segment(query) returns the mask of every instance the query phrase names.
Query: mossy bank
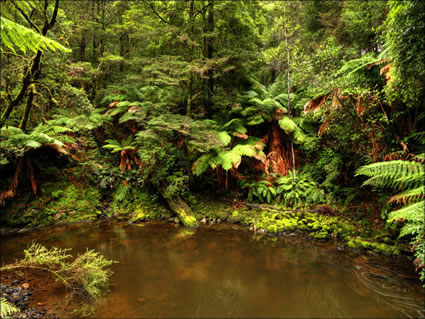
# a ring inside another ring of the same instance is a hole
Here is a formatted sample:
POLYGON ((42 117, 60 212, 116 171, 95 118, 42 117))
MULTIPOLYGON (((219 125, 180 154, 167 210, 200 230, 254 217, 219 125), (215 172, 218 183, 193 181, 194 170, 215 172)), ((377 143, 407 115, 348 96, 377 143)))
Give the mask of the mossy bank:
MULTIPOLYGON (((404 254, 410 254, 409 245, 405 242, 398 239, 396 229, 385 227, 375 228, 365 219, 358 219, 354 222, 344 216, 344 211, 340 212, 339 216, 330 216, 306 210, 289 213, 284 211, 285 207, 273 206, 281 212, 268 211, 260 208, 253 208, 203 196, 190 194, 186 199, 193 213, 191 226, 204 225, 212 226, 217 223, 225 222, 230 223, 240 223, 259 234, 266 234, 274 236, 302 233, 306 237, 319 241, 337 240, 350 249, 361 250, 371 253, 380 253, 388 256, 404 254)), ((2 224, 14 228, 32 228, 56 224, 71 223, 81 221, 93 221, 105 218, 111 218, 136 223, 154 220, 164 220, 175 223, 182 223, 181 219, 171 211, 164 200, 157 194, 142 189, 130 189, 124 194, 117 192, 110 194, 102 193, 96 186, 84 181, 75 181, 71 183, 67 180, 62 180, 57 182, 45 183, 39 195, 35 197, 27 194, 20 197, 21 201, 13 201, 9 206, 4 207, 1 216, 2 224)))

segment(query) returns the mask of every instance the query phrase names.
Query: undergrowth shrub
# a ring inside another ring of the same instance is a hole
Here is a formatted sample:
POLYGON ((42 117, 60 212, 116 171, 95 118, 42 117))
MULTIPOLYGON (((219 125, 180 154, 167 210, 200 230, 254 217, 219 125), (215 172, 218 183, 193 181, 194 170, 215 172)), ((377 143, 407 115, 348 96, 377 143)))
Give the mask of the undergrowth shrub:
POLYGON ((68 253, 71 249, 62 249, 54 247, 49 249, 37 243, 32 243, 24 252, 24 258, 13 263, 0 268, 1 271, 8 270, 13 270, 23 268, 46 270, 52 274, 56 281, 64 285, 67 290, 67 298, 71 299, 76 296, 80 297, 85 303, 84 310, 84 315, 88 315, 94 311, 95 302, 99 301, 102 296, 107 292, 110 282, 109 282, 112 272, 108 267, 116 262, 112 260, 105 259, 101 254, 92 250, 88 250, 83 254, 76 257, 73 261, 68 261, 72 256, 68 253))

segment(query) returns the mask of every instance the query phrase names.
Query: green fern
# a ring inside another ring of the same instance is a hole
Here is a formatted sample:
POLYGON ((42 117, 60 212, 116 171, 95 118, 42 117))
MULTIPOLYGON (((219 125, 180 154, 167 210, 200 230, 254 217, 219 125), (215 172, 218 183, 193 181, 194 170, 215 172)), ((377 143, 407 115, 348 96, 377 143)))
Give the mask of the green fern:
POLYGON ((127 198, 128 198, 130 194, 131 188, 129 185, 121 184, 120 184, 114 196, 114 201, 122 202, 123 201, 127 198))
MULTIPOLYGON (((387 187, 397 190, 406 190, 392 197, 388 202, 395 202, 407 204, 399 209, 391 212, 388 217, 388 222, 399 221, 406 221, 400 231, 400 237, 405 236, 413 236, 412 246, 416 247, 415 252, 416 257, 421 260, 421 264, 425 264, 425 252, 423 248, 425 244, 425 186, 425 172, 422 161, 420 156, 421 162, 397 160, 393 161, 375 163, 362 167, 357 170, 356 175, 365 175, 369 177, 362 185, 367 185, 387 187)), ((421 279, 425 281, 425 271, 422 267, 421 274, 421 279)))
POLYGON ((1 41, 2 45, 1 50, 2 54, 4 51, 3 46, 7 48, 16 54, 15 47, 21 51, 25 54, 29 50, 34 52, 48 50, 54 51, 59 50, 63 52, 71 52, 71 50, 63 46, 58 42, 42 35, 34 31, 8 19, 4 17, 1 17, 1 41))
POLYGON ((252 201, 256 197, 259 201, 263 203, 267 202, 269 204, 273 202, 276 198, 277 192, 275 188, 272 183, 266 180, 260 180, 258 181, 254 181, 250 182, 242 181, 242 189, 248 188, 248 193, 247 197, 248 201, 252 201))
POLYGON ((68 128, 53 125, 53 126, 41 124, 29 133, 25 133, 19 128, 11 126, 1 128, 0 133, 1 138, 0 141, 0 148, 14 153, 18 156, 22 156, 26 152, 30 151, 30 150, 39 148, 48 144, 55 148, 58 152, 65 153, 64 144, 65 141, 71 142, 74 140, 68 136, 61 134, 70 131, 68 128))
POLYGON ((423 185, 425 169, 422 163, 410 161, 397 160, 395 161, 379 162, 364 166, 358 169, 355 176, 364 175, 371 177, 363 183, 365 185, 388 187, 396 189, 403 189, 422 186, 423 185))
POLYGON ((115 153, 120 152, 124 150, 135 150, 136 146, 133 141, 133 136, 131 135, 125 139, 122 139, 121 142, 118 141, 114 139, 107 139, 105 142, 109 143, 101 147, 103 147, 103 148, 112 150, 111 151, 111 153, 115 153))
POLYGON ((244 118, 245 116, 248 125, 257 125, 262 123, 265 121, 271 121, 276 111, 279 110, 286 114, 287 110, 284 106, 287 102, 282 99, 285 88, 285 80, 279 77, 271 86, 267 87, 263 85, 254 79, 251 80, 253 90, 245 92, 242 98, 248 106, 242 109, 240 113, 244 118))
MULTIPOLYGON (((206 171, 210 167, 214 169, 221 166, 224 170, 228 170, 241 162, 243 156, 252 157, 256 158, 260 160, 265 160, 265 155, 262 149, 264 147, 260 139, 252 137, 247 138, 249 139, 242 140, 231 149, 213 148, 211 153, 203 155, 194 162, 192 166, 192 173, 198 176, 206 171)), ((226 135, 226 142, 228 135, 226 135)))
POLYGON ((324 191, 318 187, 316 183, 307 176, 298 175, 296 184, 293 183, 293 176, 291 171, 287 176, 283 176, 279 177, 276 181, 277 185, 277 200, 280 201, 281 200, 286 206, 290 206, 295 207, 305 203, 310 204, 316 204, 324 201, 324 191))
POLYGON ((2 298, 4 297, 0 298, 0 317, 2 318, 6 318, 14 313, 19 312, 19 309, 16 307, 11 303, 4 298, 2 298))
POLYGON ((308 142, 312 139, 311 138, 305 134, 301 128, 295 123, 295 121, 287 116, 284 116, 283 118, 278 121, 279 125, 285 132, 285 133, 289 135, 296 144, 303 144, 308 142))

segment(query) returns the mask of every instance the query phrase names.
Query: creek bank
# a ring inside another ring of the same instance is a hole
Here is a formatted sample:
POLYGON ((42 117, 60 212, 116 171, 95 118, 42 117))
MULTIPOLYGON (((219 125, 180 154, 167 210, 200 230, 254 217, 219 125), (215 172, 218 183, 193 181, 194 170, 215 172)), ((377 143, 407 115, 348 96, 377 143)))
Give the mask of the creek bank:
POLYGON ((248 206, 235 202, 230 203, 225 200, 212 198, 207 196, 190 194, 184 200, 180 198, 169 198, 163 195, 164 201, 159 196, 142 189, 132 188, 126 196, 121 196, 117 193, 111 194, 108 199, 103 198, 99 189, 84 180, 73 178, 68 177, 55 182, 44 183, 39 195, 35 198, 29 193, 22 194, 20 200, 14 201, 6 209, 4 214, 0 214, 2 224, 12 226, 9 230, 21 232, 43 226, 74 223, 83 221, 88 222, 105 219, 115 219, 132 223, 138 223, 147 221, 164 220, 175 223, 181 223, 185 226, 196 228, 199 224, 212 225, 223 222, 242 224, 259 234, 282 235, 299 232, 310 238, 320 241, 326 241, 336 239, 344 243, 348 248, 373 253, 380 253, 388 256, 411 255, 408 243, 398 239, 396 229, 381 227, 377 228, 373 225, 368 224, 366 218, 360 219, 354 222, 344 214, 343 207, 331 209, 338 215, 330 215, 323 212, 317 207, 307 207, 299 211, 282 213, 278 211, 288 209, 277 205, 270 208, 265 208, 260 205, 248 203, 248 206), (190 216, 184 214, 180 211, 189 212, 190 216))
POLYGON ((397 230, 388 228, 373 229, 364 223, 359 230, 359 223, 352 223, 340 213, 336 216, 330 216, 313 211, 319 211, 323 209, 308 209, 282 213, 276 211, 288 209, 276 206, 272 211, 255 207, 236 204, 232 205, 222 200, 215 200, 191 197, 190 204, 199 222, 206 225, 213 225, 220 222, 239 223, 247 227, 258 234, 266 234, 274 236, 290 235, 301 233, 304 237, 319 241, 337 240, 349 249, 370 254, 382 254, 388 256, 411 255, 408 242, 399 240, 397 230))
POLYGON ((66 311, 70 310, 69 306, 64 307, 66 291, 60 284, 55 282, 48 273, 39 271, 30 270, 26 269, 24 272, 2 271, 1 276, 0 292, 2 297, 20 310, 11 315, 10 318, 29 319, 57 319, 66 316, 66 311))

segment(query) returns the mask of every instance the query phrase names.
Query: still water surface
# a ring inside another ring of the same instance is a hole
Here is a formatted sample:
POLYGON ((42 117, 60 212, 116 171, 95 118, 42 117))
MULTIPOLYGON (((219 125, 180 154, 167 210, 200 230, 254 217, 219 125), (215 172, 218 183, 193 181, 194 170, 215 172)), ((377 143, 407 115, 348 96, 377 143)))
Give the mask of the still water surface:
POLYGON ((72 248, 73 254, 85 252, 86 248, 98 250, 107 258, 120 261, 113 265, 113 286, 110 292, 102 301, 94 317, 98 318, 185 317, 238 317, 242 318, 327 317, 359 318, 424 317, 424 291, 409 262, 382 257, 363 256, 340 250, 330 243, 323 244, 297 237, 283 238, 265 236, 261 238, 239 227, 227 225, 219 225, 201 228, 191 236, 184 236, 184 229, 171 224, 157 223, 138 225, 103 223, 53 227, 1 238, 1 262, 5 263, 21 257, 23 249, 33 240, 49 247, 72 248))

